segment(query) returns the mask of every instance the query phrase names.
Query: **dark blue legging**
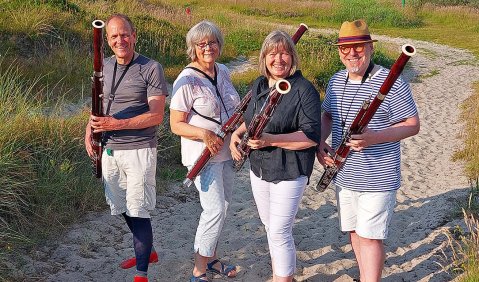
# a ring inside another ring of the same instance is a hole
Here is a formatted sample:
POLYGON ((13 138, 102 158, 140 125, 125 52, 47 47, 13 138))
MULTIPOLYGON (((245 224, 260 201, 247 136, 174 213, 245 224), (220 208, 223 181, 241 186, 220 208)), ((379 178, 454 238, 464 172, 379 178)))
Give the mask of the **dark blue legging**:
POLYGON ((151 224, 151 220, 148 218, 131 217, 123 213, 123 217, 124 217, 129 228, 133 234, 133 239, 136 261, 136 267, 137 271, 147 272, 148 269, 149 259, 152 248, 153 237, 151 224))

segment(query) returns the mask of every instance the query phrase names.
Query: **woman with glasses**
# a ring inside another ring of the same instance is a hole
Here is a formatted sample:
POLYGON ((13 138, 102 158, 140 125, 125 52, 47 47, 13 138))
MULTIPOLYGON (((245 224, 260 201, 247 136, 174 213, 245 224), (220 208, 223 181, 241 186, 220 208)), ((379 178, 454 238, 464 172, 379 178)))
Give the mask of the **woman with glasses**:
POLYGON ((244 116, 245 121, 232 135, 230 146, 234 159, 238 161, 241 157, 237 147, 253 118, 261 109, 276 82, 281 79, 287 80, 291 86, 290 91, 284 95, 259 139, 247 142, 253 150, 249 156, 251 168, 250 177, 253 195, 257 206, 260 218, 265 227, 272 264, 273 282, 292 281, 296 265, 296 251, 292 233, 293 223, 305 188, 311 175, 315 158, 316 146, 320 139, 320 96, 310 81, 304 78, 299 69, 299 58, 293 42, 290 35, 282 31, 273 31, 266 38, 263 43, 259 58, 261 76, 254 81, 252 88, 252 97, 244 116))
POLYGON ((225 65, 215 62, 221 54, 223 46, 223 37, 218 27, 210 21, 202 21, 191 28, 186 37, 187 53, 192 62, 179 74, 173 85, 173 94, 170 105, 170 123, 172 132, 181 136, 181 147, 182 163, 190 170, 206 146, 213 156, 200 175, 196 177, 194 182, 199 194, 200 202, 203 210, 200 216, 194 243, 194 268, 190 282, 201 281, 208 281, 206 271, 232 278, 236 276, 236 266, 226 264, 217 258, 217 248, 221 233, 232 197, 234 170, 230 151, 228 147, 230 135, 223 140, 215 134, 228 119, 240 102, 240 98, 231 81, 229 71, 225 65))

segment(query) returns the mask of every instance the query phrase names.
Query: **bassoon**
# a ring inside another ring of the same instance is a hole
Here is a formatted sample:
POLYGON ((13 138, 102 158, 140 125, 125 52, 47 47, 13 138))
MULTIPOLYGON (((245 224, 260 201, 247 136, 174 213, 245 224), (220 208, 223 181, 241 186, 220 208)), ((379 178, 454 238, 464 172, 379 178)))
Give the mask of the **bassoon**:
MULTIPOLYGON (((92 103, 91 114, 99 117, 103 116, 103 105, 102 101, 103 95, 103 46, 104 42, 103 37, 103 30, 105 23, 100 20, 95 20, 92 22, 93 28, 93 52, 94 58, 93 62, 92 91, 92 103)), ((91 142, 93 150, 92 162, 93 174, 98 178, 102 178, 101 162, 102 150, 103 152, 102 143, 102 132, 94 133, 92 128, 91 142)))
POLYGON ((259 113, 254 115, 241 141, 237 146, 237 148, 241 155, 241 159, 234 162, 235 167, 238 172, 242 167, 252 148, 247 144, 249 139, 259 139, 264 129, 271 118, 275 110, 281 101, 281 98, 290 91, 291 87, 290 83, 286 80, 280 78, 275 84, 268 96, 259 113))
POLYGON ((346 145, 353 134, 359 134, 363 133, 368 124, 387 95, 395 82, 397 80, 411 56, 415 55, 416 51, 412 45, 406 44, 402 46, 402 53, 392 66, 389 73, 372 102, 368 100, 364 101, 361 107, 347 131, 333 157, 334 164, 326 167, 324 172, 318 184, 316 185, 315 190, 322 193, 329 185, 338 172, 344 164, 350 151, 350 147, 346 145))
MULTIPOLYGON (((231 117, 227 121, 215 134, 223 140, 227 134, 233 132, 243 121, 243 115, 247 108, 252 96, 252 90, 250 90, 245 96, 235 110, 231 117)), ((206 147, 191 169, 187 172, 186 178, 183 182, 183 187, 188 187, 192 184, 194 179, 199 175, 211 158, 211 153, 207 147, 206 147)), ((296 44, 308 28, 303 22, 298 29, 292 37, 292 41, 296 44)))

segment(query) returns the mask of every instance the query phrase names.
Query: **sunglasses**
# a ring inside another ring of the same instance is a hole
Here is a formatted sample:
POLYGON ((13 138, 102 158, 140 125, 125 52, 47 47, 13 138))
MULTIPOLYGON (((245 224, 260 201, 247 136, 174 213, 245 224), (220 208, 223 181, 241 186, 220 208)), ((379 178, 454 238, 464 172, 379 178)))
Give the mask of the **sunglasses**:
POLYGON ((196 46, 202 50, 205 50, 208 45, 211 48, 217 48, 218 46, 218 42, 216 41, 210 41, 208 42, 204 42, 196 44, 196 46))
POLYGON ((340 52, 345 55, 349 54, 352 49, 357 53, 363 52, 365 48, 365 44, 356 44, 354 45, 340 45, 339 48, 340 52))

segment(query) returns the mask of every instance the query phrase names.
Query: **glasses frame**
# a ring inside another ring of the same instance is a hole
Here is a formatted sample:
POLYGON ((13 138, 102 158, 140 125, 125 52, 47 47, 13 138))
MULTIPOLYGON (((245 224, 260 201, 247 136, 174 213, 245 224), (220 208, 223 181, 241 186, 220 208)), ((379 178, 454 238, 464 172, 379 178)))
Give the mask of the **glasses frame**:
POLYGON ((357 43, 359 44, 355 44, 349 45, 347 48, 347 45, 342 45, 338 46, 339 50, 342 54, 347 55, 352 51, 350 50, 354 49, 355 52, 358 53, 364 52, 366 45, 365 43, 357 43))
POLYGON ((214 49, 218 48, 219 44, 218 41, 214 40, 215 41, 209 41, 205 43, 199 43, 195 44, 199 49, 204 50, 205 50, 209 45, 210 49, 214 49))

